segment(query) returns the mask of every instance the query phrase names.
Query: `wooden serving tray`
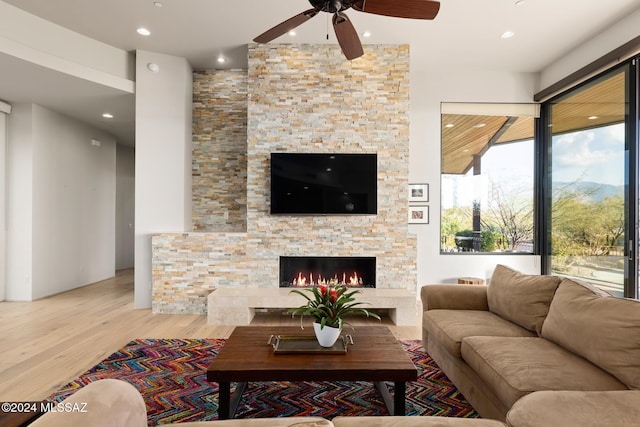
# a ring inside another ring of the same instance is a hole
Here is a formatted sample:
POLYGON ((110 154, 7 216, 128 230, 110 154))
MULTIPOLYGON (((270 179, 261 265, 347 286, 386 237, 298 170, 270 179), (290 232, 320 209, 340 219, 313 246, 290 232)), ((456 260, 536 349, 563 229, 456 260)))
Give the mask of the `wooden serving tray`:
POLYGON ((274 354, 322 354, 331 355, 346 354, 348 345, 353 345, 352 335, 340 336, 336 342, 332 347, 321 347, 314 336, 291 336, 271 335, 269 339, 268 344, 272 345, 274 349, 274 354))

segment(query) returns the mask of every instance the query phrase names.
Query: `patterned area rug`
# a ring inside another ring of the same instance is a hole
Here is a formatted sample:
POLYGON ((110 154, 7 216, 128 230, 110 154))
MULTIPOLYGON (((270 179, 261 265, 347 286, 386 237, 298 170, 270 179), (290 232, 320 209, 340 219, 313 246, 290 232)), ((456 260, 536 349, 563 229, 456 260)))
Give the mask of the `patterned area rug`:
MULTIPOLYGON (((200 421, 217 419, 217 384, 206 382, 206 369, 224 343, 224 339, 141 339, 133 341, 52 395, 50 399, 58 402, 86 384, 105 378, 115 378, 129 382, 140 391, 147 405, 149 426, 154 426, 174 422, 200 421)), ((387 415, 387 411, 375 387, 370 382, 257 382, 248 384, 236 414, 237 418, 300 416, 320 416, 330 419, 339 415, 387 415)), ((422 348, 421 340, 401 341, 402 346, 409 354, 418 370, 418 381, 406 384, 407 415, 435 415, 457 417, 478 417, 478 415, 422 348)))

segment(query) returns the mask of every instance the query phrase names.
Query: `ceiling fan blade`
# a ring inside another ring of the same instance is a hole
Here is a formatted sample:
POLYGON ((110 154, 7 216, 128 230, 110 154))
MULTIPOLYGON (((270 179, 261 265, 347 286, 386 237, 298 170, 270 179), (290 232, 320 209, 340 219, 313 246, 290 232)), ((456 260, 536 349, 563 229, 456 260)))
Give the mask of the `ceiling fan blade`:
POLYGON ((345 56, 349 60, 356 59, 364 54, 363 48, 354 26, 346 15, 341 13, 335 13, 332 20, 338 42, 345 56))
POLYGON ((436 17, 440 8, 440 2, 431 0, 360 0, 355 2, 352 7, 359 11, 374 14, 395 17, 431 20, 436 17))
POLYGON ((257 43, 267 43, 292 30, 317 15, 319 11, 318 9, 309 9, 277 25, 256 37, 253 41, 257 43))

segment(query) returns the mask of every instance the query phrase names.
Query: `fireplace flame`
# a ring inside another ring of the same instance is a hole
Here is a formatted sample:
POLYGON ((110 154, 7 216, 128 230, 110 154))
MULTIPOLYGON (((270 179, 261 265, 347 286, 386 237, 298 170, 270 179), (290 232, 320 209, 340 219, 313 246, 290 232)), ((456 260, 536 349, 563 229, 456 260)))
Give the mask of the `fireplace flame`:
POLYGON ((341 286, 360 287, 364 285, 363 279, 357 272, 353 272, 353 275, 347 276, 346 272, 342 272, 342 279, 340 280, 337 273, 331 278, 325 278, 320 274, 316 274, 314 280, 314 274, 310 272, 308 277, 304 276, 302 272, 299 272, 297 276, 292 281, 293 287, 310 287, 322 285, 335 286, 339 285, 341 286))

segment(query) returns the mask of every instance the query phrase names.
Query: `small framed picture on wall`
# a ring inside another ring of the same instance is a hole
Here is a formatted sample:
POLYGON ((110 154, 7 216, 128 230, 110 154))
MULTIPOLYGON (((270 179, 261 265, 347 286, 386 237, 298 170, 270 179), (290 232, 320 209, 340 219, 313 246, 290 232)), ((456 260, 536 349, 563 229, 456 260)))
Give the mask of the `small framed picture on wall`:
POLYGON ((429 224, 429 206, 425 205, 410 205, 408 212, 408 224, 429 224))
POLYGON ((429 202, 429 184, 409 184, 408 199, 409 203, 418 202, 429 202))

